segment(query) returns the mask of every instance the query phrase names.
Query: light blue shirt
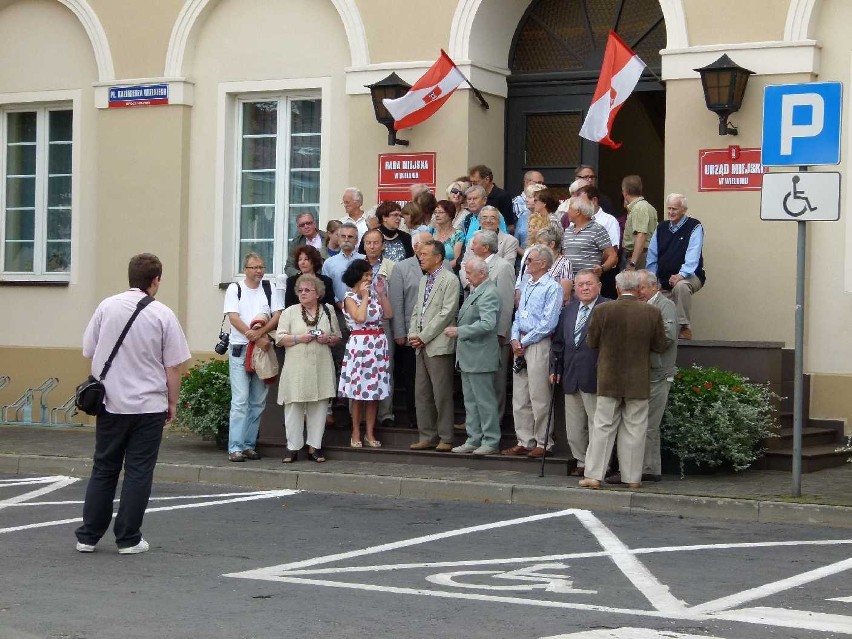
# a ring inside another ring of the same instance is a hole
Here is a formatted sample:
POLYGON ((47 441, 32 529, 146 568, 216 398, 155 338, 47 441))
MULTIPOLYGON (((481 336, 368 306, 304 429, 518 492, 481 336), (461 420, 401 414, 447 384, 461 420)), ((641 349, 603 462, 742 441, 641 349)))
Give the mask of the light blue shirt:
POLYGON ((525 348, 540 341, 549 336, 555 331, 562 308, 563 294, 562 286, 545 273, 541 276, 537 282, 533 282, 531 276, 527 277, 521 287, 519 305, 512 325, 511 340, 517 340, 525 348))
MULTIPOLYGON (((466 235, 465 236, 465 246, 469 245, 472 240, 474 233, 480 230, 479 218, 478 214, 471 214, 471 221, 466 235)), ((499 230, 507 234, 507 228, 502 215, 500 217, 499 230)))
MULTIPOLYGON (((683 264, 678 273, 682 278, 688 278, 694 275, 698 267, 703 245, 703 226, 699 223, 692 231, 689 241, 683 264)), ((655 233, 650 242, 647 255, 646 269, 656 274, 658 257, 657 250, 657 233, 655 233)), ((688 218, 685 214, 676 225, 670 225, 669 230, 673 234, 679 231, 688 218)))
POLYGON ((348 288, 342 281, 342 276, 347 267, 356 259, 365 259, 365 256, 354 251, 348 259, 342 251, 324 262, 322 268, 322 273, 330 278, 333 283, 335 298, 337 302, 342 304, 348 288))

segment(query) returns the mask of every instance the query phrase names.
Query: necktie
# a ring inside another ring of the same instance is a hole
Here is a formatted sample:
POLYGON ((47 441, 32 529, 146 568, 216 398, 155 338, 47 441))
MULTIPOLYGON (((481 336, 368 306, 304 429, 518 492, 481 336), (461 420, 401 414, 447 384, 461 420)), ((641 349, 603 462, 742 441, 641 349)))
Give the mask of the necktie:
POLYGON ((575 326, 574 333, 574 338, 575 346, 579 346, 580 338, 582 330, 588 318, 589 311, 589 307, 585 305, 581 305, 579 309, 578 316, 575 326))

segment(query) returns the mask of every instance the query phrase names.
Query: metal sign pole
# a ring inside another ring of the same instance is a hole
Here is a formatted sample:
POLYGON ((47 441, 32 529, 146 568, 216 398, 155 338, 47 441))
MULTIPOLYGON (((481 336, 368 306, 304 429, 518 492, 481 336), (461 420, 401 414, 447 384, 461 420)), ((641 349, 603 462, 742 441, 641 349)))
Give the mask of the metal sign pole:
MULTIPOLYGON (((797 224, 797 267, 794 347, 795 351, 794 380, 793 447, 792 469, 793 473, 793 496, 801 497, 802 451, 803 414, 804 396, 803 370, 804 350, 804 319, 806 246, 807 229, 806 222, 799 220, 797 224)), ((809 167, 803 166, 799 171, 806 172, 809 167)))

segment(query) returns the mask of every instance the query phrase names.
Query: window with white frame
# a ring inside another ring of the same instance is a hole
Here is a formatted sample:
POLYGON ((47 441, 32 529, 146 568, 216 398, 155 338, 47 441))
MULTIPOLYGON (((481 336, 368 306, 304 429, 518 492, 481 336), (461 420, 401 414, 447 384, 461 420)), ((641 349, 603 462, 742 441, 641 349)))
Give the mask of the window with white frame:
POLYGON ((240 99, 239 104, 239 130, 236 238, 235 273, 241 272, 243 255, 254 251, 263 257, 267 272, 281 273, 287 260, 288 239, 296 233, 296 218, 307 211, 318 219, 320 198, 321 99, 312 97, 279 96, 271 99, 240 99))
POLYGON ((3 164, 2 213, 2 272, 7 275, 67 277, 71 267, 72 186, 72 109, 59 107, 22 108, 7 108, 2 114, 3 164))

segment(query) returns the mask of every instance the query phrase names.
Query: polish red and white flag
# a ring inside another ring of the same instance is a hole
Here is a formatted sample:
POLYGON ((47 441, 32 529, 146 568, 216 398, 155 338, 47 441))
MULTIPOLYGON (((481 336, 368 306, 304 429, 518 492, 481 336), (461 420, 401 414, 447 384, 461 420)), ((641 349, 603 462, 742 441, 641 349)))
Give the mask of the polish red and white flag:
POLYGON ((579 135, 585 139, 603 144, 615 149, 620 147, 621 143, 613 141, 610 137, 614 119, 622 105, 634 90, 646 65, 615 32, 610 31, 605 51, 602 67, 594 96, 579 135))
POLYGON ((395 120, 393 129, 398 130, 412 127, 423 122, 430 117, 443 105, 456 89, 465 79, 463 75, 445 52, 441 49, 441 55, 436 62, 409 90, 404 96, 394 100, 384 99, 383 103, 395 120))

